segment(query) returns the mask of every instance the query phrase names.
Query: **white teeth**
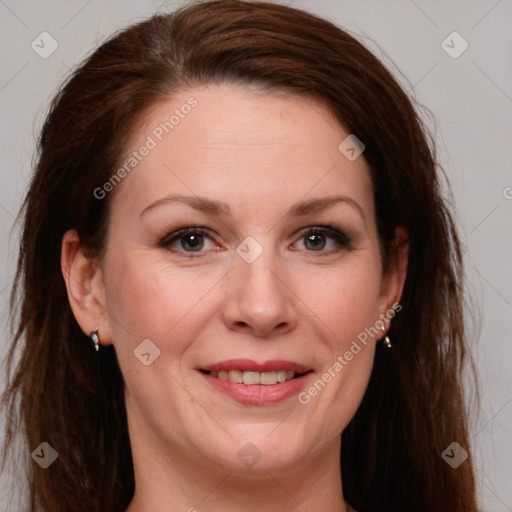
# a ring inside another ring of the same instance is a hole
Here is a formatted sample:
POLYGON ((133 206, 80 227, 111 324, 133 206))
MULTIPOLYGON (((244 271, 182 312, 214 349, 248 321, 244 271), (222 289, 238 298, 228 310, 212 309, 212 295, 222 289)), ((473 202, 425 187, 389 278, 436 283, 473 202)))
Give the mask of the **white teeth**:
POLYGON ((295 372, 283 370, 264 372, 244 371, 236 370, 226 371, 223 370, 219 371, 211 371, 210 375, 221 380, 229 380, 230 382, 249 385, 273 385, 291 380, 295 376, 295 372))
POLYGON ((228 377, 230 382, 238 383, 242 383, 243 381, 243 375, 241 371, 235 370, 231 370, 229 373, 229 377, 228 377))
POLYGON ((277 384, 278 380, 277 379, 277 374, 274 370, 270 372, 265 372, 261 373, 260 382, 261 384, 266 385, 272 385, 277 384))
POLYGON ((260 374, 261 373, 257 372, 244 371, 243 374, 243 383, 246 384, 251 385, 256 384, 260 384, 260 374))

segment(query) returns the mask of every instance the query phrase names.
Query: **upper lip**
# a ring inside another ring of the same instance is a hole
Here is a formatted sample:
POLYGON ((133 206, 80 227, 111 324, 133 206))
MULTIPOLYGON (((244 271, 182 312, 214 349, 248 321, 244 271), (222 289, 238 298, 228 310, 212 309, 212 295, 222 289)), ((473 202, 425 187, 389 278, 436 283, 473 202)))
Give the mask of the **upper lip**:
POLYGON ((312 370, 305 366, 295 362, 286 360, 269 360, 261 363, 247 359, 232 359, 200 367, 201 370, 210 372, 215 371, 229 371, 234 370, 260 372, 267 372, 283 370, 289 371, 293 371, 296 373, 306 373, 312 370))

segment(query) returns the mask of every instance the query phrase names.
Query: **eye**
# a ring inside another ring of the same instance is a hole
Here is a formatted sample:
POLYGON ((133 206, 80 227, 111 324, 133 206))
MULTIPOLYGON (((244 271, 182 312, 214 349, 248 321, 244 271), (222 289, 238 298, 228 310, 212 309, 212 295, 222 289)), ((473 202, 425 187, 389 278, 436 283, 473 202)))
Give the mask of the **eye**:
POLYGON ((314 226, 316 227, 311 227, 302 232, 300 240, 295 244, 302 242, 307 252, 317 252, 321 255, 329 254, 337 252, 343 249, 352 249, 351 241, 346 235, 334 227, 328 226, 314 226))
MULTIPOLYGON (((213 239, 208 229, 200 227, 187 227, 172 232, 166 235, 158 241, 158 246, 175 252, 185 254, 189 257, 195 257, 194 252, 198 256, 210 250, 221 250, 219 246, 213 239)), ((352 248, 351 241, 346 235, 337 229, 331 226, 313 226, 302 231, 300 239, 291 246, 303 243, 304 249, 300 248, 296 250, 304 250, 308 252, 318 253, 318 256, 326 255, 338 252, 344 249, 348 250, 352 248)))
POLYGON ((210 249, 218 248, 218 245, 214 242, 207 229, 196 227, 188 227, 172 232, 161 239, 158 243, 159 247, 168 249, 177 252, 191 253, 199 253, 206 252, 204 249, 208 250, 208 246, 210 243, 210 249))

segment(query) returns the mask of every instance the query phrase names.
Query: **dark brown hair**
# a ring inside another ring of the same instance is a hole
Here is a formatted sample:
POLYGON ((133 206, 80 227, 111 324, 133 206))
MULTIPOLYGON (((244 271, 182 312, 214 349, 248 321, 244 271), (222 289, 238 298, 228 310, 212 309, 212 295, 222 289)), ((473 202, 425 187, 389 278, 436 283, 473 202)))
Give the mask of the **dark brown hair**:
POLYGON ((204 84, 225 83, 259 86, 262 90, 292 92, 322 101, 348 131, 365 143, 364 157, 370 166, 374 189, 377 222, 384 264, 392 253, 395 226, 403 226, 409 233, 410 248, 407 277, 401 302, 402 310, 391 324, 392 351, 377 347, 373 373, 360 408, 342 435, 341 462, 345 499, 359 511, 473 512, 477 510, 471 457, 454 470, 440 457, 444 449, 455 440, 469 452, 468 421, 462 382, 467 354, 464 325, 462 254, 452 215, 441 192, 443 175, 437 163, 433 141, 410 100, 386 68, 355 38, 328 22, 303 11, 269 3, 228 0, 194 4, 173 14, 156 15, 115 35, 93 52, 65 83, 53 101, 39 140, 37 165, 20 214, 24 222, 17 271, 11 297, 14 338, 7 359, 7 387, 2 400, 9 418, 3 463, 15 431, 24 431, 26 438, 31 510, 39 506, 48 512, 124 512, 134 493, 134 480, 123 393, 123 381, 112 345, 96 353, 88 337, 81 331, 71 311, 60 266, 61 239, 66 230, 77 228, 83 245, 93 256, 101 257, 107 232, 111 194, 99 201, 92 192, 111 177, 137 124, 150 107, 176 90, 204 84), (46 440, 60 456, 46 471, 33 463, 29 453, 46 440))

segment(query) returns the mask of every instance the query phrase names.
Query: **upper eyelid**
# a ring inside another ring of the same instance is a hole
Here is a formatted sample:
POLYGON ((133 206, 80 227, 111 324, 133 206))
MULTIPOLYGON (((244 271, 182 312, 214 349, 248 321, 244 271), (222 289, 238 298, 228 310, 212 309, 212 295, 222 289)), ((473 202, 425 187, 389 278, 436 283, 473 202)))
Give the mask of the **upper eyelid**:
MULTIPOLYGON (((200 234, 209 238, 215 243, 217 242, 210 229, 202 226, 190 226, 176 229, 167 234, 159 240, 159 245, 164 247, 175 243, 190 234, 200 234)), ((317 231, 319 234, 336 239, 336 235, 346 238, 347 242, 351 243, 351 238, 343 230, 332 226, 319 224, 314 224, 298 229, 293 236, 300 238, 308 234, 317 231)))
MULTIPOLYGON (((180 231, 183 236, 187 234, 196 232, 202 234, 209 236, 212 231, 210 228, 201 226, 189 226, 166 231, 166 233, 161 239, 169 238, 174 235, 179 237, 180 231)), ((346 235, 344 230, 336 227, 325 224, 312 224, 301 228, 295 231, 294 236, 311 231, 317 230, 321 231, 322 230, 326 232, 330 231, 334 233, 332 234, 338 233, 346 235)))

